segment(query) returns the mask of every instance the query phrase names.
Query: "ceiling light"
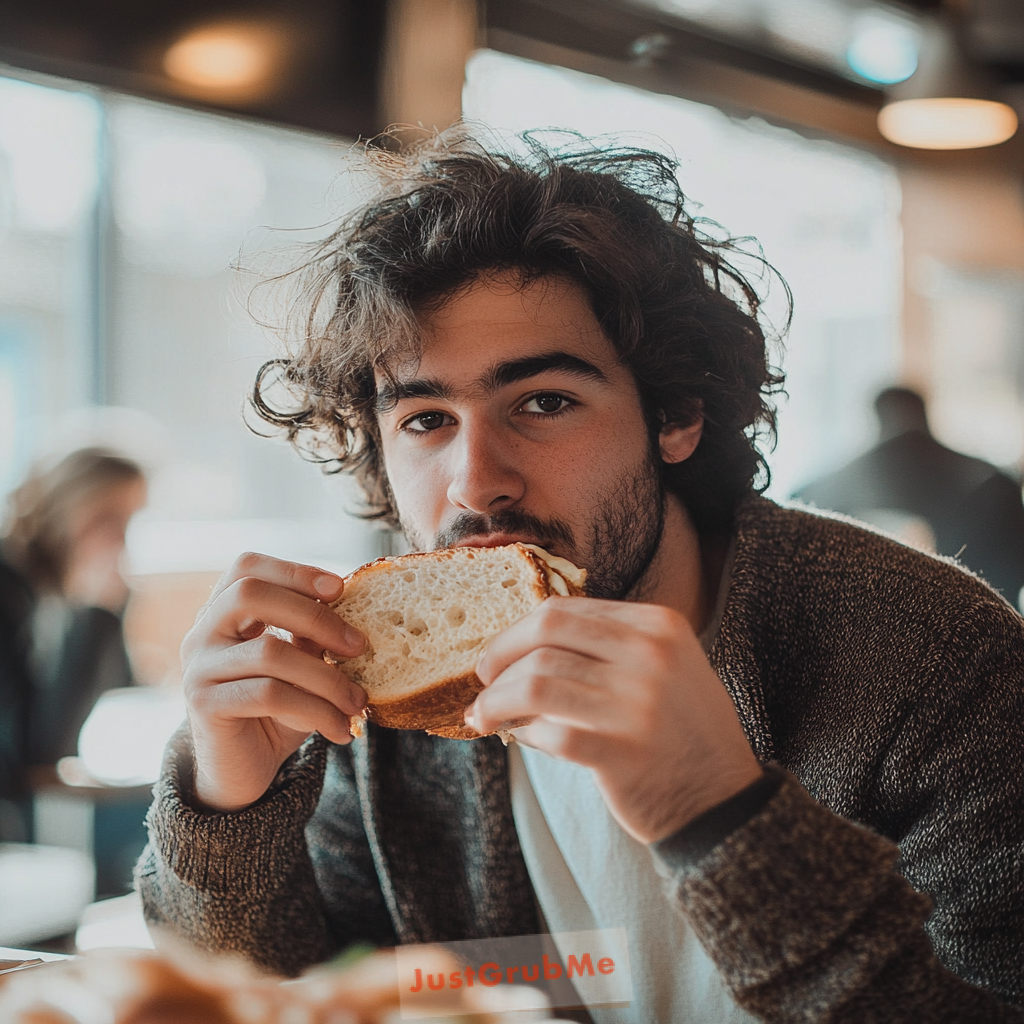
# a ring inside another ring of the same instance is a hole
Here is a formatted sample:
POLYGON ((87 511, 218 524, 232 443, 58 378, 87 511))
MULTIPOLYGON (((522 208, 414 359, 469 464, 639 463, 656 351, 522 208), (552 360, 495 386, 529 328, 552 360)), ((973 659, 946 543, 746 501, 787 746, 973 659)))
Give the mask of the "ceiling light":
POLYGON ((908 147, 941 150, 971 149, 999 144, 1013 136, 1017 128, 1017 117, 1012 108, 991 98, 989 84, 978 67, 969 63, 959 48, 951 25, 945 21, 930 18, 923 26, 918 69, 910 78, 888 90, 890 100, 878 114, 879 132, 891 142, 908 147))
POLYGON ((866 80, 887 85, 904 81, 914 74, 918 65, 918 35, 913 26, 902 20, 871 14, 858 20, 846 53, 847 63, 854 72, 866 80))
POLYGON ((884 137, 900 145, 917 148, 944 150, 979 148, 1004 142, 1014 135, 1019 124, 1014 110, 1004 103, 972 98, 922 98, 894 102, 885 106, 879 114, 878 127, 884 137))
POLYGON ((275 76, 280 62, 282 43, 280 32, 270 25, 244 22, 227 22, 203 26, 190 31, 171 45, 164 56, 163 67, 168 76, 187 87, 212 94, 244 95, 262 92, 275 76))

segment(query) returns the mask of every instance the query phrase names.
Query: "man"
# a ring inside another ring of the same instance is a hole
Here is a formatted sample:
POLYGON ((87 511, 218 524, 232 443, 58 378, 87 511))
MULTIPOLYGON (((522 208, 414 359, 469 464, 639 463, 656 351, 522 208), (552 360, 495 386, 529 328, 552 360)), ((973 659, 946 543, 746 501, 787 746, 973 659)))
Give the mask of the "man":
POLYGON ((593 1020, 1021 1020, 1024 903, 1019 722, 1024 624, 994 592, 959 569, 843 523, 779 508, 754 493, 762 460, 753 440, 774 424, 767 396, 781 381, 769 369, 754 290, 728 264, 729 247, 703 237, 685 213, 670 161, 639 151, 494 156, 456 134, 402 159, 380 155, 381 195, 322 247, 306 269, 305 341, 283 370, 288 410, 270 400, 268 368, 257 383, 255 408, 306 446, 317 441, 362 481, 373 514, 400 526, 415 547, 533 541, 588 568, 590 597, 553 599, 491 642, 476 669, 486 686, 466 718, 481 731, 527 717, 508 753, 494 737, 467 743, 378 728, 351 744, 347 725, 364 696, 320 656, 357 654, 364 642, 325 607, 343 588, 334 575, 258 555, 244 555, 221 581, 183 646, 191 731, 171 751, 150 820, 152 841, 138 878, 150 921, 176 929, 203 948, 240 952, 273 971, 296 972, 357 940, 396 944, 623 926, 629 935, 636 996, 630 1009, 591 1007, 593 1020))
POLYGON ((918 530, 924 549, 960 559, 1015 605, 1024 582, 1024 509, 1020 485, 990 464, 946 448, 930 433, 924 399, 908 388, 892 387, 881 391, 874 402, 880 429, 880 443, 847 465, 803 487, 795 496, 820 508, 844 513, 885 528, 902 525, 905 530, 918 530))

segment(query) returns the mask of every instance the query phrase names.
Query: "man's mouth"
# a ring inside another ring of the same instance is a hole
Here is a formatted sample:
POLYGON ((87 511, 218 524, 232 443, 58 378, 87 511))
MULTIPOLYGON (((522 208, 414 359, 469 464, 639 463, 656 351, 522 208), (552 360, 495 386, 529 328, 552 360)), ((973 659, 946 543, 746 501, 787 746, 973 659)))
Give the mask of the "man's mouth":
POLYGON ((519 535, 501 533, 499 534, 477 535, 459 539, 453 546, 458 547, 493 547, 504 546, 516 543, 531 544, 543 547, 543 543, 536 538, 519 535))
POLYGON ((517 543, 534 544, 553 554, 571 558, 574 548, 572 532, 568 525, 556 519, 545 519, 517 509, 507 509, 488 516, 464 512, 457 516, 435 535, 433 545, 435 550, 459 546, 466 547, 493 547, 517 543))

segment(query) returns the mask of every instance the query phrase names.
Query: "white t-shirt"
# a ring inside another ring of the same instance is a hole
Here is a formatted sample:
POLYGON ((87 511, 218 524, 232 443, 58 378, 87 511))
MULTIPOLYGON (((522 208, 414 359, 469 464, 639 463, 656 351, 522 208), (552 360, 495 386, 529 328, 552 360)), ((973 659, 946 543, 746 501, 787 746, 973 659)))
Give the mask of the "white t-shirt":
MULTIPOLYGON (((625 833, 611 815, 593 781, 591 770, 512 742, 508 749, 514 821, 531 880, 550 933, 625 928, 629 946, 634 995, 631 1007, 588 1007, 595 1024, 647 1024, 653 1022, 679 1024, 743 1024, 755 1020, 733 1002, 713 965, 681 913, 674 908, 648 848, 625 833)), ((734 551, 728 551, 712 621, 700 638, 706 650, 710 648, 723 614, 734 551)))
POLYGON ((588 1007, 595 1024, 647 1024, 651 1022, 678 1024, 739 1024, 755 1020, 733 1002, 714 967, 681 913, 671 905, 649 850, 624 832, 612 817, 594 783, 590 770, 514 743, 508 747, 514 819, 530 877, 549 930, 555 933, 624 927, 628 939, 634 998, 630 1007, 588 1007))

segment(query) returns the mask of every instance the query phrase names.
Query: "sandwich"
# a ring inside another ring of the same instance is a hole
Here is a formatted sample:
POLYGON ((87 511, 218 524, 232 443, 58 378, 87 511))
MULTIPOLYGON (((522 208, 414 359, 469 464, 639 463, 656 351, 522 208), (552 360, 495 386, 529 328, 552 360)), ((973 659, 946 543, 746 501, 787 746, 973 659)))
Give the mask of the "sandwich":
MULTIPOLYGON (((345 578, 344 594, 330 607, 366 637, 366 651, 357 657, 336 661, 325 654, 326 659, 341 666, 350 679, 364 689, 368 699, 365 716, 379 725, 397 729, 418 730, 449 738, 474 739, 482 735, 465 724, 464 713, 484 687, 474 669, 488 640, 518 621, 552 595, 583 596, 586 572, 565 559, 553 556, 535 545, 517 543, 499 547, 460 547, 379 559, 361 567, 345 578)), ((507 723, 506 729, 525 723, 507 723)), ((354 721, 353 735, 360 726, 354 721)))

